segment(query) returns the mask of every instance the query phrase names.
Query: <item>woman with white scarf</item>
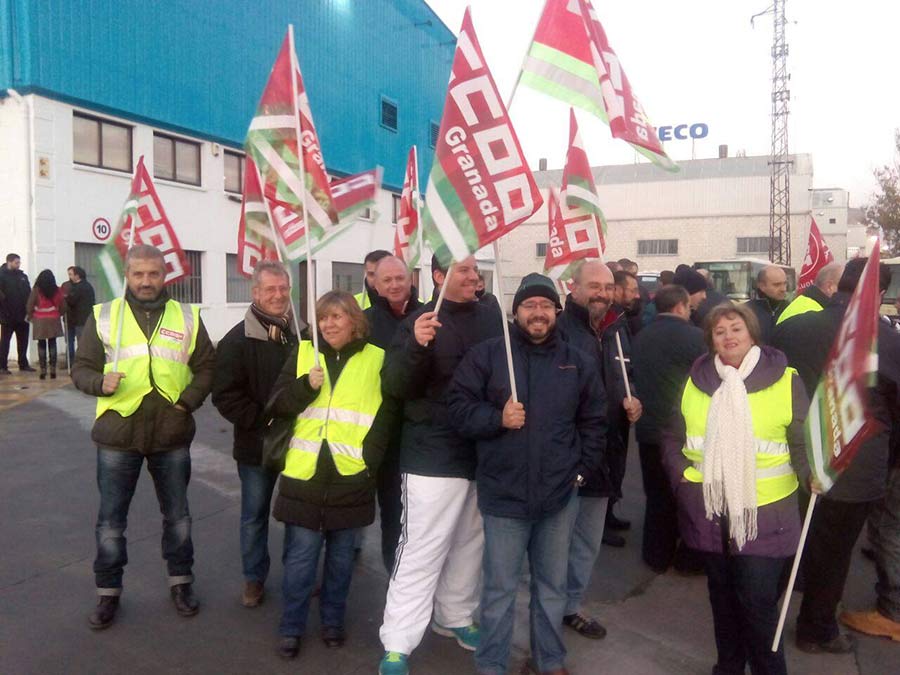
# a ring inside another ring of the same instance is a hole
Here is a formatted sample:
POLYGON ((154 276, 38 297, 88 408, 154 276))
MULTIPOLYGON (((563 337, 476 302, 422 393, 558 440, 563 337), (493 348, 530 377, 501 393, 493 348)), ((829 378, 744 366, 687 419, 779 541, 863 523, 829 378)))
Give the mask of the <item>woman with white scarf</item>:
POLYGON ((694 363, 672 425, 664 441, 664 461, 678 502, 680 534, 688 547, 704 554, 718 658, 713 674, 744 673, 748 661, 754 675, 781 675, 787 671, 782 647, 774 654, 770 649, 778 619, 778 605, 790 559, 796 552, 801 526, 797 504, 798 480, 809 481, 803 426, 809 405, 803 384, 780 351, 760 345, 759 327, 754 314, 742 305, 719 305, 708 313, 704 330, 709 352, 694 363))

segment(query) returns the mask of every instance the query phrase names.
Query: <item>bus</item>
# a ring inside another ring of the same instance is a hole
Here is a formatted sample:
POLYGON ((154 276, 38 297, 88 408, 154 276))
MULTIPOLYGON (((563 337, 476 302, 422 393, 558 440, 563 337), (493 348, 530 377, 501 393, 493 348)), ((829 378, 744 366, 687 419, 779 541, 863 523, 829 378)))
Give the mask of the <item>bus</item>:
POLYGON ((887 315, 895 315, 898 313, 897 304, 898 295, 900 295, 900 257, 883 259, 881 262, 887 265, 891 270, 891 282, 882 300, 881 313, 887 315))
MULTIPOLYGON (((708 270, 713 287, 720 293, 732 300, 740 302, 747 301, 756 297, 756 281, 758 273, 764 268, 773 264, 766 260, 750 258, 740 258, 736 259, 700 262, 695 263, 694 268, 708 270)), ((776 265, 785 271, 788 284, 788 299, 793 298, 797 284, 796 273, 794 269, 785 265, 776 265)))

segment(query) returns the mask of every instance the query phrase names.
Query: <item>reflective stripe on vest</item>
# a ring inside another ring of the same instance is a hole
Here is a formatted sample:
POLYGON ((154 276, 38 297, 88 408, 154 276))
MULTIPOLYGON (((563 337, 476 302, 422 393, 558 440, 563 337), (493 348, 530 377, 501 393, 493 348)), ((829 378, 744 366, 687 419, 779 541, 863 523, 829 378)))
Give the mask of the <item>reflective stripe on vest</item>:
MULTIPOLYGON (((327 441, 337 471, 344 476, 355 475, 366 469, 363 457, 363 442, 371 427, 382 401, 380 373, 384 357, 384 351, 372 345, 366 345, 362 350, 352 355, 344 366, 334 389, 327 374, 316 398, 298 415, 285 460, 284 476, 306 481, 314 476, 322 442, 327 441)), ((314 363, 315 353, 311 341, 302 341, 298 350, 297 365, 297 377, 308 374, 314 363)))
MULTIPOLYGON (((137 410, 144 396, 155 389, 171 403, 175 403, 194 377, 188 364, 196 344, 197 327, 199 323, 199 308, 169 299, 166 304, 162 316, 148 341, 129 305, 124 303, 125 310, 122 319, 122 332, 117 371, 126 373, 114 395, 98 397, 96 413, 97 418, 108 410, 114 410, 125 418, 137 410)), ((98 335, 104 347, 105 357, 104 373, 111 372, 115 356, 119 316, 124 301, 120 298, 94 307, 98 335)))
MULTIPOLYGON (((787 441, 787 429, 792 420, 792 380, 797 371, 787 367, 783 376, 768 388, 748 394, 755 442, 757 505, 762 506, 782 499, 797 490, 798 482, 790 463, 790 456, 787 441)), ((703 447, 706 431, 706 426, 711 397, 703 392, 689 379, 682 397, 681 410, 686 424, 686 441, 682 453, 692 463, 684 471, 684 478, 691 482, 702 482, 703 447)))
POLYGON ((823 310, 823 306, 813 299, 805 295, 799 295, 787 306, 776 321, 776 325, 780 324, 786 320, 795 316, 809 312, 817 312, 823 310))

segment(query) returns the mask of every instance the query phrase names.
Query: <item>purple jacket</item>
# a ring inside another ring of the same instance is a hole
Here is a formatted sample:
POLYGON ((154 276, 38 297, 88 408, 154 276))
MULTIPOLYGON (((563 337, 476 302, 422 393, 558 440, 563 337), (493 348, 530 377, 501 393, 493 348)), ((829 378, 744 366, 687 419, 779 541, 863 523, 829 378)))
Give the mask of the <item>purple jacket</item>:
MULTIPOLYGON (((687 546, 698 551, 723 553, 723 537, 719 517, 708 520, 705 513, 702 483, 682 482, 683 474, 689 462, 682 452, 685 442, 685 421, 680 411, 681 397, 669 428, 663 434, 662 458, 677 500, 680 535, 687 546)), ((758 508, 757 515, 758 535, 755 540, 747 542, 739 553, 733 541, 729 541, 729 551, 734 554, 779 558, 793 556, 797 548, 801 527, 796 491, 786 498, 758 508)), ((792 385, 793 418, 787 430, 792 465, 802 485, 808 485, 809 471, 806 455, 804 425, 809 403, 802 381, 795 374, 792 385)), ((759 391, 772 385, 782 377, 787 366, 787 360, 783 353, 773 348, 763 346, 759 364, 745 381, 748 393, 759 391)), ((711 396, 721 384, 712 355, 707 354, 694 361, 690 374, 694 384, 702 391, 711 396)))

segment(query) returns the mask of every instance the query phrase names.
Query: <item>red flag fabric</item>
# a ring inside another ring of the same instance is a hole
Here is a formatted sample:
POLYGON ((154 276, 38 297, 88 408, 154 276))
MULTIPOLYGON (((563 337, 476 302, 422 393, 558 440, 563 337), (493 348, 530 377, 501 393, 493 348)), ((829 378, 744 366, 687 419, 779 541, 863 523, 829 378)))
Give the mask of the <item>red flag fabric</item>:
POLYGON ((822 378, 814 394, 806 424, 807 452, 812 473, 826 492, 847 467, 858 451, 862 443, 876 432, 877 424, 868 405, 868 388, 875 385, 878 366, 877 343, 880 299, 879 282, 880 245, 876 243, 850 301, 825 365, 822 378))
POLYGON ((544 268, 548 275, 555 280, 564 281, 572 277, 576 264, 582 259, 602 259, 602 251, 597 222, 593 214, 581 208, 571 209, 565 203, 565 199, 560 199, 555 189, 551 187, 548 202, 548 220, 549 236, 544 268))
MULTIPOLYGON (((143 155, 139 160, 132 182, 130 201, 136 201, 136 205, 126 206, 126 212, 135 207, 138 220, 135 224, 135 243, 152 245, 162 251, 166 264, 166 284, 174 283, 190 274, 190 265, 160 200, 152 180, 144 164, 143 155)), ((116 235, 115 245, 123 261, 128 249, 134 210, 124 220, 116 235)))
POLYGON ((485 61, 467 8, 459 35, 433 164, 429 178, 423 220, 423 228, 431 248, 443 264, 464 259, 482 247, 498 239, 526 220, 542 205, 543 199, 525 158, 503 102, 485 61))
POLYGON ((801 271, 797 289, 798 293, 804 290, 813 284, 819 271, 834 260, 833 255, 827 246, 813 217, 811 224, 808 241, 807 251, 801 271))
POLYGON ((419 193, 416 146, 410 149, 399 205, 394 242, 394 255, 404 260, 409 268, 415 267, 420 255, 419 239, 421 235, 419 228, 419 217, 418 213, 419 193))
POLYGON ((267 207, 263 199, 257 168, 252 159, 248 156, 245 161, 241 215, 239 226, 237 251, 239 272, 249 278, 260 260, 277 260, 278 256, 269 219, 267 207))

